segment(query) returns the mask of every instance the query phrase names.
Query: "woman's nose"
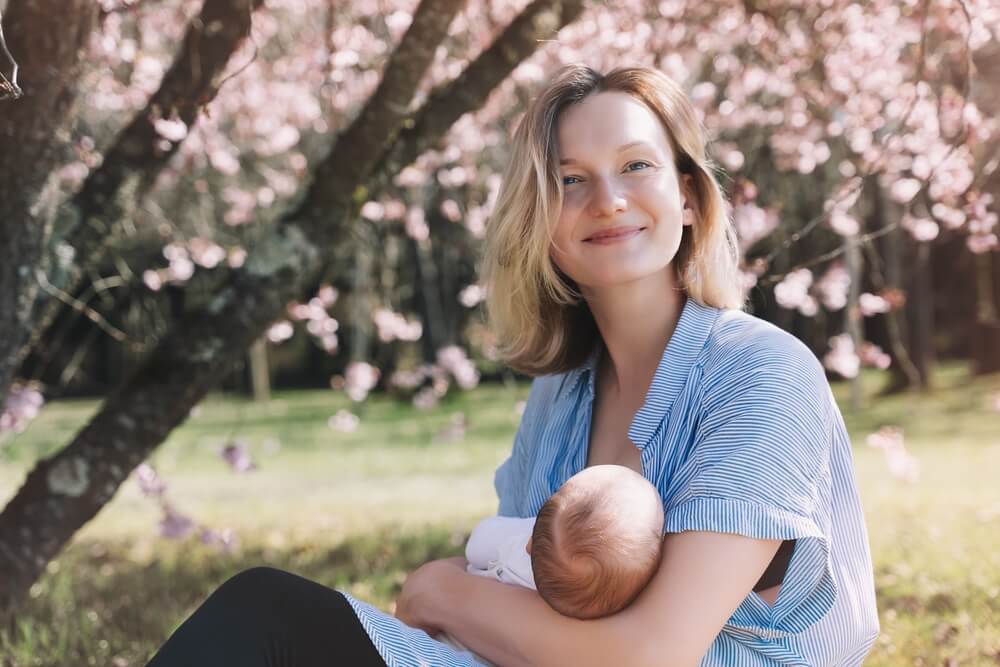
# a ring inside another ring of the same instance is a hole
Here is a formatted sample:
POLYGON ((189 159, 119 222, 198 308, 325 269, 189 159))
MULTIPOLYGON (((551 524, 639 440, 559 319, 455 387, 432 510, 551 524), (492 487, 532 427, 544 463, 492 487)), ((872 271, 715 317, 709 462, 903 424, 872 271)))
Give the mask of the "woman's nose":
POLYGON ((612 216, 627 210, 627 201, 618 183, 608 178, 596 178, 592 180, 593 186, 590 201, 591 214, 597 217, 603 217, 612 216))

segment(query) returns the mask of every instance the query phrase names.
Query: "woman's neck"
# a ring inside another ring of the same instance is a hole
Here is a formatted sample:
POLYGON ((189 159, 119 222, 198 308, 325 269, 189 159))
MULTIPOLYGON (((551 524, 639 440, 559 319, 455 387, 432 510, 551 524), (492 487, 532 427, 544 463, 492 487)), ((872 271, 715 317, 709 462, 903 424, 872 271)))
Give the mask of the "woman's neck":
POLYGON ((673 274, 669 272, 629 283, 586 293, 585 297, 599 329, 607 354, 601 365, 601 374, 605 379, 602 390, 628 398, 643 399, 669 340, 679 319, 686 300, 685 292, 677 287, 673 274))

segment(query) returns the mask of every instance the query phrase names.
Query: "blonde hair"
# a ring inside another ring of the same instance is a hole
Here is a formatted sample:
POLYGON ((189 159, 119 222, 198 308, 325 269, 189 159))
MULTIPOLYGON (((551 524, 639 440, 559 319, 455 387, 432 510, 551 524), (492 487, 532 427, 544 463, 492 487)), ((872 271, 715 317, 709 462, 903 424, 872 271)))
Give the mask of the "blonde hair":
POLYGON ((677 172, 691 176, 688 198, 697 220, 685 230, 674 262, 680 285, 688 296, 705 305, 722 308, 742 308, 743 300, 738 268, 739 255, 729 209, 705 152, 705 134, 685 94, 675 82, 659 71, 645 67, 617 68, 604 75, 585 65, 571 65, 562 69, 551 83, 531 102, 516 130, 495 209, 486 230, 482 272, 487 288, 487 310, 502 358, 514 369, 532 376, 562 372, 581 366, 599 342, 599 333, 589 309, 573 282, 559 271, 549 255, 552 228, 559 215, 563 193, 556 147, 557 125, 562 112, 595 92, 625 92, 644 104, 662 122, 674 153, 677 172))

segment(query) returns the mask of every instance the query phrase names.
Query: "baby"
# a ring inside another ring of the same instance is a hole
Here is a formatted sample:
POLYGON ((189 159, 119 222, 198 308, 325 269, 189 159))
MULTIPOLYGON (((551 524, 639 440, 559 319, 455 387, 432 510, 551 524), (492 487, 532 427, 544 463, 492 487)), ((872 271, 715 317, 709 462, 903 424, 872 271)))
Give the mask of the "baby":
MULTIPOLYGON (((599 465, 587 468, 570 478, 541 508, 536 518, 490 517, 476 526, 466 546, 468 572, 535 589, 553 609, 564 615, 582 619, 592 619, 613 614, 625 608, 635 599, 657 570, 662 544, 663 513, 661 500, 655 488, 640 475, 625 466, 599 465)), ((467 650, 448 636, 442 634, 437 638, 461 650, 467 650)))

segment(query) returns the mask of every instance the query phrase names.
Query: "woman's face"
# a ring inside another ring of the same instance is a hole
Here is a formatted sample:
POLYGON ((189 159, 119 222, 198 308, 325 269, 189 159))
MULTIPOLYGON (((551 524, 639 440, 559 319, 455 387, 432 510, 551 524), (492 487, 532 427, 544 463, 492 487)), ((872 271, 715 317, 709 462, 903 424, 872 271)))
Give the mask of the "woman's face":
POLYGON ((558 151, 564 194, 560 215, 553 232, 552 257, 558 267, 577 284, 585 295, 596 290, 642 279, 662 277, 670 287, 675 281, 670 265, 678 250, 682 235, 684 198, 669 140, 660 121, 645 105, 626 93, 604 92, 591 95, 562 113, 557 128, 558 151))

